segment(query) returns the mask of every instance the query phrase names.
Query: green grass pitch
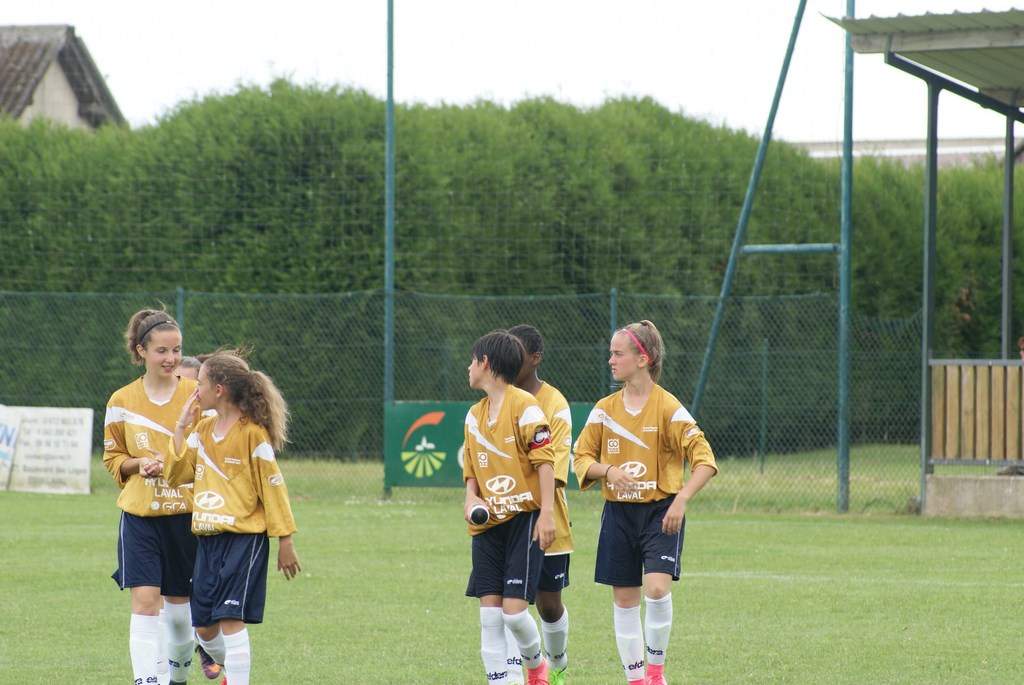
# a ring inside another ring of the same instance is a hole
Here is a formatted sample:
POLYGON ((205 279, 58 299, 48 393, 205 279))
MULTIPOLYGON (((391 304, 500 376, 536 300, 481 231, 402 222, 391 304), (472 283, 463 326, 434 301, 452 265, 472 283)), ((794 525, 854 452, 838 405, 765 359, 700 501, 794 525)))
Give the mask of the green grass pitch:
MULTIPOLYGON (((724 460, 721 476, 690 506, 681 580, 674 588, 675 619, 667 667, 670 683, 773 683, 1020 683, 1021 596, 1023 587, 1020 522, 935 520, 875 511, 897 512, 916 489, 912 447, 896 465, 887 467, 871 449, 854 452, 855 471, 875 480, 869 490, 856 474, 851 487, 851 510, 863 513, 841 516, 827 513, 835 497, 828 476, 831 452, 769 459, 762 474, 754 461, 724 460), (786 492, 790 508, 821 513, 771 513, 786 492), (743 479, 764 484, 763 495, 746 498, 743 479)), ((319 683, 482 684, 476 602, 462 596, 469 568, 469 544, 461 518, 461 495, 457 491, 399 489, 388 502, 378 500, 381 465, 294 461, 283 463, 300 531, 295 540, 305 571, 290 584, 271 570, 265 623, 252 629, 254 683, 319 683)), ((116 491, 97 462, 91 496, 52 496, 0 493, 0 683, 129 683, 128 597, 108 578, 115 565, 116 491)), ((610 591, 591 582, 600 502, 590 494, 570 493, 577 547, 565 600, 571 614, 570 683, 594 685, 623 683, 612 634, 610 591)), ((196 668, 191 682, 206 682, 196 668)))

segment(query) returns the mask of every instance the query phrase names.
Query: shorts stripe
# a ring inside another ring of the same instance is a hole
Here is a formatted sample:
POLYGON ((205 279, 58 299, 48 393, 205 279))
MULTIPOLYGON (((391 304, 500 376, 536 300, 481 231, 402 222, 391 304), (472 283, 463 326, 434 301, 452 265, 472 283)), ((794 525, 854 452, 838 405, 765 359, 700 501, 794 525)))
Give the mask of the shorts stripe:
POLYGON ((120 516, 119 525, 119 536, 121 544, 120 575, 120 589, 124 591, 125 587, 124 585, 126 574, 126 560, 124 540, 124 512, 122 511, 120 516))
POLYGON ((252 549, 250 555, 250 561, 248 565, 246 579, 243 592, 241 609, 241 613, 244 621, 245 613, 245 607, 248 595, 248 589, 251 573, 256 557, 258 551, 262 549, 263 538, 259 539, 260 544, 258 549, 256 545, 257 539, 254 535, 252 542, 252 549))
POLYGON ((531 512, 529 524, 526 531, 527 538, 526 543, 526 548, 527 552, 526 559, 526 572, 523 587, 523 598, 525 599, 527 595, 527 588, 528 580, 530 577, 530 560, 532 536, 535 523, 536 512, 531 512))

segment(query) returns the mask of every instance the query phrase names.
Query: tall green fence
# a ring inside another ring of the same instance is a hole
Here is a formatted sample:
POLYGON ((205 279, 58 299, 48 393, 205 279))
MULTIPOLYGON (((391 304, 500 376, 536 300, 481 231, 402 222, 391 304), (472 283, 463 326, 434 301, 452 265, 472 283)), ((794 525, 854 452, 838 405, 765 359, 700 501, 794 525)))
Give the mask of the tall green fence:
MULTIPOLYGON (((316 295, 225 294, 169 291, 150 293, 0 293, 0 404, 93 407, 100 413, 110 393, 140 373, 129 363, 121 334, 132 311, 161 301, 184 321, 186 354, 205 353, 224 345, 251 345, 254 365, 267 371, 282 388, 293 414, 292 443, 286 453, 293 458, 383 463, 383 293, 379 291, 316 295)), ((729 305, 700 420, 725 468, 715 487, 721 505, 776 510, 831 510, 834 501, 836 413, 836 301, 832 294, 734 298, 729 305)), ((465 381, 471 343, 484 331, 526 322, 536 325, 545 336, 546 351, 542 374, 574 402, 591 403, 612 390, 606 362, 610 330, 643 317, 655 321, 666 340, 667 354, 662 384, 687 404, 694 388, 714 308, 714 299, 610 292, 575 296, 478 297, 401 293, 396 298, 395 400, 467 402, 478 398, 465 381)), ((851 509, 901 510, 916 493, 916 468, 919 319, 885 320, 855 318, 853 334, 851 509)), ((366 495, 381 493, 384 473, 383 467, 360 470, 366 495)))

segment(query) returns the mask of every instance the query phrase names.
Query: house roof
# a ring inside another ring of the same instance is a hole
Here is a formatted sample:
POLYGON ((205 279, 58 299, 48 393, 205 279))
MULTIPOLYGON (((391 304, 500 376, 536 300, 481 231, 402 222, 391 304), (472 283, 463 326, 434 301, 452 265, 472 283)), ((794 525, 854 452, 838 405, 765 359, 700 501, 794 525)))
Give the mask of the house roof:
POLYGON ((66 25, 42 25, 38 26, 0 26, 0 112, 18 118, 32 101, 32 96, 50 65, 57 60, 64 72, 79 103, 79 115, 95 127, 107 123, 124 124, 125 120, 82 40, 76 35, 73 27, 66 25))

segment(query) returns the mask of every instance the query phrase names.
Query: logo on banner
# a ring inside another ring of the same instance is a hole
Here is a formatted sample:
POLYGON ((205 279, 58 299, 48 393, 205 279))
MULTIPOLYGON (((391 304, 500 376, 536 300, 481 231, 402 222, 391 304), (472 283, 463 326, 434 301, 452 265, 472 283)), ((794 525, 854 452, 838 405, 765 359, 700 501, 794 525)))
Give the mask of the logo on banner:
POLYGON ((414 432, 426 426, 436 426, 441 423, 445 415, 443 411, 427 412, 415 420, 406 432, 402 444, 401 459, 406 472, 418 479, 431 477, 440 469, 446 458, 446 452, 436 450, 436 445, 430 441, 426 435, 422 435, 419 442, 410 450, 405 449, 414 432))

